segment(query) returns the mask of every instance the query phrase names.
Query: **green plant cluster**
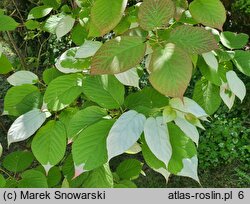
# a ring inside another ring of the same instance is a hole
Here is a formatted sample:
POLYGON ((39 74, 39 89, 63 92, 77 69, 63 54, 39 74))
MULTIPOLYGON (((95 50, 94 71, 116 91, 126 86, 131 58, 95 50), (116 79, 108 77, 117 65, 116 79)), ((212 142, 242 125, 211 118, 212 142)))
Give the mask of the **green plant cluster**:
POLYGON ((224 114, 216 115, 214 121, 207 127, 207 131, 202 134, 201 133, 199 151, 200 167, 201 169, 214 168, 226 164, 234 163, 237 159, 242 165, 246 164, 247 165, 243 168, 247 170, 250 167, 248 167, 250 155, 250 141, 249 139, 250 129, 245 126, 240 118, 229 118, 224 114))

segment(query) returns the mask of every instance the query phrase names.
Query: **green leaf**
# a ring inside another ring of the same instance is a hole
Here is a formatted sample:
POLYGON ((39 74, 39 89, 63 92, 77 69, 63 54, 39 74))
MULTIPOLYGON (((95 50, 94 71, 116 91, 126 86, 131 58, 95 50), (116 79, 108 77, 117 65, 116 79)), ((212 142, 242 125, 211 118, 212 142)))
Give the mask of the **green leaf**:
POLYGON ((177 174, 181 172, 184 166, 183 163, 183 159, 189 159, 197 155, 197 152, 194 143, 175 125, 169 122, 168 127, 171 145, 172 147, 172 156, 168 166, 168 169, 171 173, 176 174, 177 174))
POLYGON ((31 20, 29 20, 25 22, 25 24, 26 28, 30 30, 34 30, 40 27, 40 23, 37 21, 31 20))
POLYGON ((4 15, 0 15, 0 31, 11 31, 16 29, 19 24, 20 23, 18 23, 11 17, 4 15))
POLYGON ((61 172, 59 168, 60 167, 55 166, 49 170, 47 177, 48 186, 49 188, 53 187, 57 185, 61 182, 62 176, 61 172))
POLYGON ((45 125, 38 131, 33 139, 31 147, 34 155, 39 162, 44 166, 47 173, 49 169, 60 162, 64 156, 66 149, 66 131, 64 125, 59 121, 50 121, 45 125))
POLYGON ((4 177, 0 174, 0 188, 4 188, 6 184, 6 181, 4 177))
POLYGON ((246 95, 246 87, 244 83, 242 81, 237 75, 234 71, 230 71, 226 73, 226 76, 230 90, 238 97, 241 101, 242 102, 246 95))
POLYGON ((34 160, 34 157, 32 153, 31 152, 23 151, 16 151, 7 155, 4 159, 2 164, 5 169, 7 169, 7 170, 15 173, 23 171, 29 167, 31 167, 30 166, 34 160))
POLYGON ((68 178, 64 178, 64 180, 62 182, 61 188, 69 188, 70 186, 69 187, 69 183, 67 179, 68 178))
POLYGON ((138 37, 125 36, 121 36, 111 40, 102 45, 102 46, 93 57, 91 67, 91 74, 117 74, 126 71, 131 68, 139 64, 142 60, 144 56, 146 48, 146 44, 144 43, 142 38, 138 37))
POLYGON ((108 75, 103 75, 101 76, 89 76, 85 78, 84 77, 83 93, 92 101, 105 108, 110 109, 116 109, 120 107, 123 104, 124 100, 124 96, 125 92, 124 87, 114 76, 108 75))
POLYGON ((143 131, 144 124, 146 120, 146 118, 144 115, 140 114, 133 110, 130 110, 130 111, 123 113, 115 123, 111 129, 108 136, 107 141, 108 158, 109 160, 114 157, 123 153, 133 146, 139 138, 143 131))
POLYGON ((163 123, 163 117, 159 117, 155 118, 151 117, 146 120, 145 124, 144 129, 145 140, 148 146, 154 155, 167 166, 171 157, 172 151, 171 145, 170 145, 168 129, 165 123, 163 123))
POLYGON ((48 188, 47 180, 44 174, 38 171, 32 170, 27 170, 21 175, 22 179, 19 182, 18 187, 21 188, 48 188))
POLYGON ((248 51, 236 50, 235 53, 233 60, 234 63, 237 68, 243 73, 248 76, 250 76, 250 51, 248 51))
POLYGON ((62 73, 55 68, 48 68, 50 69, 46 69, 43 73, 43 80, 48 86, 49 84, 49 83, 58 77, 64 74, 62 73))
POLYGON ((218 109, 220 107, 221 101, 220 95, 220 91, 219 87, 214 85, 206 79, 203 78, 197 82, 196 83, 193 95, 193 100, 197 102, 209 115, 213 115, 218 109))
POLYGON ((75 21, 76 20, 69 15, 67 15, 65 16, 61 19, 60 20, 56 26, 55 32, 58 39, 59 39, 70 32, 72 29, 74 25, 75 21))
POLYGON ((90 126, 100 121, 104 117, 108 115, 107 111, 97 106, 91 106, 77 112, 68 123, 69 123, 68 130, 68 138, 71 139, 73 138, 74 139, 77 135, 90 126))
POLYGON ((119 165, 116 169, 116 173, 118 174, 119 178, 124 179, 132 180, 138 178, 142 169, 143 164, 139 161, 135 159, 128 159, 126 160, 125 160, 121 163, 119 165))
POLYGON ((107 155, 106 140, 109 132, 114 123, 114 120, 102 120, 88 127, 82 131, 74 142, 72 148, 73 159, 76 166, 80 166, 85 170, 92 170, 97 168, 101 166, 106 163, 108 159, 107 155))
POLYGON ((169 101, 168 98, 158 92, 154 89, 150 87, 146 87, 140 91, 133 93, 127 96, 127 97, 125 100, 125 106, 129 109, 135 110, 140 113, 142 113, 146 116, 149 116, 152 110, 154 109, 161 108, 167 105, 168 105, 169 101))
POLYGON ((129 180, 122 180, 118 182, 119 183, 114 184, 114 188, 137 188, 136 184, 129 180))
POLYGON ((171 1, 173 0, 146 0, 140 5, 138 14, 139 22, 140 25, 143 29, 148 31, 153 30, 160 27, 165 26, 169 23, 170 19, 174 16, 175 11, 175 7, 173 2, 171 1))
POLYGON ((20 71, 16 72, 7 78, 7 80, 11 85, 15 86, 19 86, 25 84, 33 84, 37 83, 38 79, 39 80, 37 75, 29 71, 20 71))
POLYGON ((90 172, 90 174, 83 184, 83 187, 86 188, 112 188, 113 186, 113 179, 112 172, 111 172, 109 167, 108 164, 106 164, 90 172))
POLYGON ((139 86, 139 82, 140 78, 137 72, 137 69, 135 68, 131 68, 133 69, 130 69, 122 73, 118 74, 115 75, 116 78, 123 84, 127 86, 132 86, 137 88, 141 88, 139 86))
POLYGON ((66 73, 72 73, 83 72, 83 70, 89 69, 90 63, 89 59, 77 59, 76 54, 78 50, 78 48, 77 47, 73 47, 68 50, 65 51, 57 60, 55 65, 57 69, 61 72, 66 73))
POLYGON ((224 46, 230 49, 239 49, 244 48, 244 47, 248 42, 249 37, 248 35, 243 33, 239 33, 239 34, 227 31, 221 33, 220 38, 221 41, 224 46))
POLYGON ((44 100, 50 110, 54 111, 58 111, 63 109, 68 106, 81 94, 82 90, 83 79, 82 75, 78 74, 69 74, 71 75, 66 75, 58 77, 51 82, 47 88, 44 96, 44 100))
POLYGON ((17 142, 25 140, 34 134, 41 126, 45 121, 46 119, 46 113, 38 109, 34 109, 17 118, 11 126, 8 132, 7 139, 8 137, 8 145, 9 145, 14 142, 17 142))
POLYGON ((80 45, 82 45, 87 38, 88 34, 88 33, 85 27, 81 26, 81 24, 77 24, 72 30, 71 34, 72 40, 75 44, 79 46, 80 45))
POLYGON ((44 6, 33 7, 35 8, 31 9, 28 15, 28 20, 33 19, 38 19, 46 16, 51 12, 53 8, 49 7, 50 6, 42 5, 44 6))
MULTIPOLYGON (((69 128, 71 124, 70 125, 70 121, 77 112, 79 112, 79 107, 77 106, 75 107, 69 107, 65 109, 60 113, 59 117, 59 121, 63 123, 65 127, 67 133, 67 137, 69 138, 68 131, 69 128)), ((69 140, 68 142, 70 142, 69 140)))
POLYGON ((73 159, 72 154, 69 154, 67 158, 65 159, 63 164, 62 169, 63 174, 68 180, 69 181, 74 177, 75 171, 74 163, 73 159))
POLYGON ((169 43, 163 48, 159 48, 156 50, 154 52, 151 59, 149 69, 151 73, 150 74, 149 79, 154 88, 164 95, 174 97, 182 97, 191 79, 193 66, 190 58, 188 54, 173 44, 169 43))
POLYGON ((91 23, 90 25, 94 26, 95 29, 97 33, 97 35, 91 37, 102 36, 110 31, 117 26, 121 19, 125 10, 127 4, 127 0, 96 0, 93 5, 91 9, 91 23))
POLYGON ((40 108, 42 104, 42 98, 41 94, 38 89, 38 88, 32 85, 23 85, 21 86, 13 87, 9 89, 5 97, 4 102, 4 114, 10 115, 17 116, 21 115, 33 109, 40 108))
POLYGON ((194 27, 187 25, 183 25, 177 27, 171 31, 168 41, 169 42, 173 43, 182 48, 186 51, 191 54, 200 54, 208 52, 213 50, 218 49, 217 43, 213 35, 208 31, 203 28, 198 27, 194 27))
POLYGON ((10 72, 10 70, 11 72, 13 68, 12 65, 8 59, 5 55, 0 53, 0 74, 6 74, 10 72))
POLYGON ((222 29, 222 27, 226 20, 226 11, 221 1, 219 0, 195 0, 189 5, 189 9, 193 18, 200 23, 204 24, 204 25, 220 29, 221 31, 222 29))
POLYGON ((43 4, 48 5, 46 6, 53 7, 54 9, 58 9, 59 5, 60 7, 61 1, 62 0, 42 0, 43 4))

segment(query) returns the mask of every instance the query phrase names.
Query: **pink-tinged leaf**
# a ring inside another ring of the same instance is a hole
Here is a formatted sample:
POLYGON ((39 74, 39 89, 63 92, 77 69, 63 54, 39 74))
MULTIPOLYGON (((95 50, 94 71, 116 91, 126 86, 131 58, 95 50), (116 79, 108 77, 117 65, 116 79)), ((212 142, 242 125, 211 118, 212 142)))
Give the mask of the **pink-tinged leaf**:
POLYGON ((138 37, 126 36, 122 36, 109 41, 101 46, 101 47, 94 56, 92 61, 91 68, 91 74, 117 74, 128 70, 134 67, 139 64, 142 60, 144 56, 146 49, 146 44, 144 43, 142 38, 138 37))
POLYGON ((126 8, 127 2, 129 0, 96 0, 93 5, 91 11, 91 15, 90 32, 89 36, 95 37, 104 35, 105 34, 109 32, 117 26, 121 19, 126 8))
POLYGON ((195 0, 190 4, 189 9, 190 11, 192 16, 196 21, 205 25, 208 26, 222 30, 223 24, 225 23, 226 19, 226 11, 221 1, 219 0, 195 0))
POLYGON ((192 68, 193 68, 191 60, 187 53, 180 48, 173 44, 169 43, 163 48, 159 48, 154 51, 150 64, 149 69, 151 72, 149 79, 154 88, 164 95, 172 97, 178 97, 182 98, 185 91, 190 81, 192 74, 192 68))
POLYGON ((170 20, 174 15, 175 11, 175 7, 173 2, 171 1, 173 0, 144 0, 139 9, 138 18, 139 16, 139 23, 142 28, 149 31, 154 29, 158 27, 166 26, 170 20))
POLYGON ((170 34, 170 36, 168 42, 170 42, 175 44, 179 47, 180 47, 186 51, 191 54, 200 54, 210 52, 210 51, 218 49, 218 46, 214 36, 208 31, 202 28, 198 27, 194 27, 186 25, 182 25, 174 29, 170 34))

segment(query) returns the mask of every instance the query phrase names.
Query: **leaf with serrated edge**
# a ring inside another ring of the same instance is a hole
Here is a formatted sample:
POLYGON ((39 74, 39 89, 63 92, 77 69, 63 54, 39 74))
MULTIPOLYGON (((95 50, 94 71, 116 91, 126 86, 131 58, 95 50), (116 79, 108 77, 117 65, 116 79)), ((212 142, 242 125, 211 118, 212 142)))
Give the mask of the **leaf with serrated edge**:
MULTIPOLYGON (((98 34, 97 36, 102 36, 103 35, 107 33, 117 26, 121 19, 126 8, 127 2, 129 0, 96 0, 93 5, 91 9, 91 18, 90 16, 91 21, 90 25, 92 25, 98 34)), ((95 37, 97 37, 96 36, 92 36, 95 37)))
POLYGON ((96 76, 88 76, 84 79, 83 92, 90 100, 105 108, 110 109, 114 109, 118 108, 123 104, 124 100, 124 96, 125 92, 124 87, 113 75, 104 75, 98 76, 100 75, 96 76))
POLYGON ((139 22, 140 26, 145 30, 149 31, 155 29, 155 28, 167 25, 170 20, 174 15, 175 11, 174 3, 170 0, 146 0, 140 5, 138 14, 139 22))
POLYGON ((108 136, 107 141, 108 158, 109 160, 114 157, 123 153, 129 149, 139 138, 143 131, 145 120, 146 122, 146 118, 144 115, 140 114, 133 110, 131 110, 121 115, 120 117, 115 123, 111 129, 108 136))
MULTIPOLYGON (((31 147, 34 155, 39 162, 44 166, 48 166, 52 167, 61 161, 61 160, 64 156, 66 149, 66 131, 64 125, 59 121, 55 121, 51 120, 44 126, 39 130, 33 139, 31 147)), ((45 168, 48 173, 49 169, 45 168)))
POLYGON ((69 125, 68 126, 68 137, 69 139, 73 139, 80 133, 85 129, 90 126, 100 121, 104 117, 108 115, 107 111, 97 106, 91 106, 79 111, 74 115, 73 116, 69 122, 68 120, 69 125))
POLYGON ((56 111, 61 110, 68 106, 81 94, 82 90, 83 77, 79 74, 72 74, 70 75, 65 75, 58 77, 50 83, 47 89, 46 90, 44 97, 44 102, 48 104, 47 105, 50 110, 56 111))
POLYGON ((219 87, 213 84, 209 81, 203 78, 201 80, 197 81, 195 86, 193 96, 193 100, 197 102, 206 112, 210 115, 214 114, 220 106, 221 102, 220 94, 220 90, 219 87))
POLYGON ((192 74, 192 70, 193 68, 191 60, 188 54, 179 48, 175 44, 169 43, 163 48, 159 48, 156 50, 154 52, 151 60, 149 69, 151 72, 149 79, 153 87, 158 91, 164 95, 174 97, 182 97, 190 81, 192 74))
POLYGON ((124 36, 118 37, 109 41, 102 45, 100 49, 97 51, 92 60, 91 69, 91 74, 118 74, 126 71, 134 67, 139 64, 142 60, 144 56, 146 48, 146 44, 144 43, 142 38, 139 37, 124 36))
POLYGON ((111 128, 114 123, 114 120, 102 120, 88 127, 80 133, 76 140, 74 142, 72 147, 72 151, 73 159, 75 163, 76 166, 82 166, 84 170, 90 170, 95 169, 101 166, 107 162, 108 158, 107 156, 106 141, 108 134, 111 128))
POLYGON ((226 11, 221 1, 219 0, 195 0, 189 5, 189 9, 192 16, 198 23, 201 23, 207 26, 213 27, 222 30, 222 27, 226 20, 226 11))
POLYGON ((213 50, 218 49, 218 46, 216 41, 213 35, 208 31, 203 28, 199 27, 194 27, 187 25, 183 25, 175 28, 171 31, 168 41, 169 42, 173 43, 187 51, 188 53, 193 54, 199 54, 206 53, 213 50))

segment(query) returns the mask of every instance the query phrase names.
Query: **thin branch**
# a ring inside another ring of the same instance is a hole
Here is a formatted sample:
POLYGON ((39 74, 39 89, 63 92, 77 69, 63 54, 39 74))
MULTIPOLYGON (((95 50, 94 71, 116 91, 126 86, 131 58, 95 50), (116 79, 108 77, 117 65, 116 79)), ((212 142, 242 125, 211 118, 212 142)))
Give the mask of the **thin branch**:
POLYGON ((12 0, 12 2, 14 5, 18 13, 19 17, 22 22, 23 25, 24 23, 24 22, 21 12, 19 10, 17 5, 16 4, 15 0, 12 0))
POLYGON ((20 59, 20 61, 23 67, 23 69, 27 70, 28 68, 27 64, 26 63, 23 55, 19 49, 18 48, 15 42, 15 41, 12 36, 10 32, 8 31, 7 30, 7 35, 9 39, 9 40, 11 43, 16 53, 20 59))

